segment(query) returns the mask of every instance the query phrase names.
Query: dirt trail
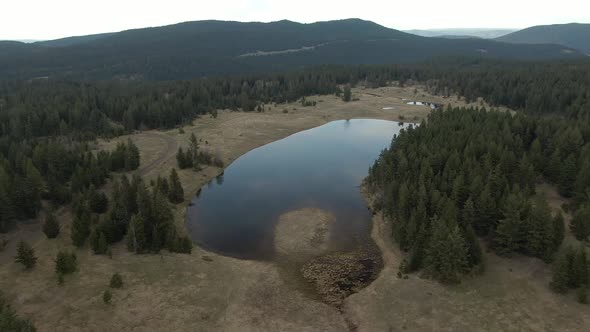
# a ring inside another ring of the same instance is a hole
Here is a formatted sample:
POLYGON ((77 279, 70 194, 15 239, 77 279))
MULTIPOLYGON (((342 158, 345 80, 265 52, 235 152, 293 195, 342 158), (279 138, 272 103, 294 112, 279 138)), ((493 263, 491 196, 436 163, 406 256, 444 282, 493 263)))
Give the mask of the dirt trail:
POLYGON ((145 176, 172 158, 174 158, 178 148, 178 143, 176 139, 164 133, 160 132, 151 131, 142 133, 143 137, 149 137, 157 139, 165 142, 166 146, 164 150, 160 151, 159 155, 156 159, 145 165, 142 165, 137 171, 140 176, 145 176))

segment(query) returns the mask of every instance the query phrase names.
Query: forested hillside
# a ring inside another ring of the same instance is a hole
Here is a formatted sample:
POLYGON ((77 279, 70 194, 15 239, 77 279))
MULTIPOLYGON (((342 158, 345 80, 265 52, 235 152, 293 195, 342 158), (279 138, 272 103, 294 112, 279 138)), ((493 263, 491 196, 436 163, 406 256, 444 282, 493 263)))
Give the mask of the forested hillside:
POLYGON ((531 114, 550 114, 571 118, 587 119, 590 100, 590 63, 584 62, 526 63, 467 59, 442 60, 413 65, 369 66, 322 66, 288 73, 201 79, 188 81, 152 82, 118 81, 90 82, 86 83, 58 80, 0 81, 0 146, 9 146, 9 142, 39 137, 67 136, 78 139, 89 139, 98 136, 112 136, 138 129, 171 127, 190 121, 196 116, 222 109, 252 111, 259 110, 262 104, 294 101, 306 95, 340 93, 340 86, 347 84, 377 87, 396 82, 402 84, 423 83, 433 93, 441 95, 459 94, 471 102, 482 96, 490 105, 505 106, 531 114))
POLYGON ((76 37, 30 44, 0 42, 0 77, 14 79, 27 79, 39 77, 86 79, 189 79, 206 76, 253 73, 294 69, 315 65, 332 64, 388 64, 416 62, 439 56, 478 56, 483 58, 532 59, 567 59, 578 58, 583 55, 577 51, 556 45, 527 45, 511 44, 482 39, 451 39, 422 37, 387 28, 368 21, 353 19, 304 24, 287 21, 268 23, 249 23, 214 21, 187 22, 169 26, 131 30, 109 34, 76 37))
POLYGON ((562 45, 586 52, 590 52, 590 24, 571 23, 569 24, 562 24, 535 26, 521 30, 496 38, 499 41, 515 43, 538 44, 558 44, 562 45))
POLYGON ((458 281, 461 275, 482 264, 482 249, 478 237, 485 239, 485 244, 501 256, 520 253, 551 261, 559 248, 564 236, 564 221, 561 215, 553 215, 544 197, 536 195, 535 186, 542 179, 556 185, 562 195, 573 200, 568 208, 575 216, 571 230, 579 240, 586 240, 590 234, 590 219, 586 218, 590 207, 590 122, 561 120, 482 110, 448 109, 435 111, 419 126, 401 133, 370 170, 368 184, 377 197, 378 206, 392 221, 394 238, 402 250, 409 252, 408 259, 403 263, 402 270, 408 272, 424 269, 432 276, 443 281, 458 281))

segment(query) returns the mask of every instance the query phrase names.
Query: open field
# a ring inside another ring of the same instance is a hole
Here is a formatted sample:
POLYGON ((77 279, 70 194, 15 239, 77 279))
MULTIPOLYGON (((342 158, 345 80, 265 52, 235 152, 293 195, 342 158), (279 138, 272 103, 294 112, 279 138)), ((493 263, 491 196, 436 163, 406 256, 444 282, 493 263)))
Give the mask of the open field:
MULTIPOLYGON (((57 285, 53 260, 58 248, 70 248, 68 211, 61 216, 62 231, 57 240, 47 240, 39 231, 40 225, 32 225, 4 237, 10 240, 6 250, 0 253, 0 286, 20 314, 33 320, 39 331, 339 331, 355 329, 362 331, 438 331, 442 330, 489 331, 584 331, 590 324, 590 309, 576 302, 570 297, 553 294, 548 288, 548 267, 539 260, 521 257, 504 259, 488 253, 486 273, 450 287, 412 275, 407 279, 397 279, 397 270, 401 255, 390 242, 386 224, 376 214, 372 236, 383 252, 384 268, 371 285, 346 299, 341 310, 313 299, 294 288, 273 263, 240 260, 217 255, 196 247, 191 255, 163 253, 159 255, 136 255, 128 253, 122 243, 114 247, 112 259, 91 254, 88 248, 77 250, 80 271, 67 277, 64 286, 57 285), (14 243, 24 235, 33 244, 40 261, 30 273, 12 262, 14 243), (122 273, 125 287, 114 291, 112 304, 104 305, 101 296, 114 272, 122 273)), ((177 130, 144 132, 99 143, 99 148, 113 148, 118 141, 130 138, 140 147, 142 161, 138 173, 149 179, 168 175, 171 168, 176 166, 175 154, 178 146, 187 146, 191 132, 199 139, 201 147, 220 157, 226 165, 252 149, 303 130, 318 126, 333 120, 352 118, 369 118, 393 120, 418 121, 430 112, 430 107, 409 105, 401 98, 442 104, 465 105, 462 101, 425 95, 421 90, 414 96, 414 87, 402 88, 391 87, 378 89, 354 89, 353 94, 359 101, 344 103, 334 96, 314 96, 306 99, 318 102, 316 107, 303 107, 298 103, 283 105, 267 105, 264 113, 219 112, 217 119, 207 116, 197 119, 181 133, 177 130)), ((208 166, 200 172, 179 171, 187 201, 175 210, 178 229, 184 230, 185 206, 198 190, 223 170, 208 166)))

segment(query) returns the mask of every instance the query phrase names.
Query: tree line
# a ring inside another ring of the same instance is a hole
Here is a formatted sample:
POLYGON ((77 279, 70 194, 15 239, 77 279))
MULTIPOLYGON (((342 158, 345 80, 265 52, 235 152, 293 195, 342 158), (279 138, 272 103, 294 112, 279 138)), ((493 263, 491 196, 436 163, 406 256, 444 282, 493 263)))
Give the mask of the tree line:
POLYGON ((26 138, 56 136, 68 136, 85 139, 101 136, 111 136, 146 128, 168 128, 191 121, 197 116, 209 113, 214 114, 220 109, 251 111, 260 110, 262 104, 292 102, 309 95, 340 93, 346 84, 373 87, 383 86, 395 81, 401 84, 424 83, 431 92, 442 95, 459 94, 471 102, 481 97, 493 105, 502 105, 531 113, 558 114, 587 119, 590 94, 590 62, 547 62, 543 63, 490 60, 471 58, 439 58, 428 62, 400 65, 325 65, 291 72, 225 77, 214 77, 185 81, 122 81, 82 82, 56 80, 0 81, 0 142, 19 140, 26 138))
MULTIPOLYGON (((590 200, 590 122, 573 121, 559 118, 547 118, 485 110, 457 109, 434 110, 427 120, 415 128, 402 131, 371 168, 367 182, 377 198, 376 208, 382 209, 385 215, 393 220, 393 237, 401 249, 409 253, 401 269, 406 272, 423 269, 434 277, 444 281, 458 281, 461 275, 483 265, 480 237, 498 254, 506 256, 516 253, 537 257, 549 262, 559 249, 565 233, 563 216, 552 214, 545 198, 537 195, 535 187, 540 178, 555 184, 563 195, 572 198, 572 204, 565 207, 575 215, 586 213, 590 200), (556 156, 547 160, 546 156, 556 156)), ((586 240, 590 234, 576 229, 587 229, 590 225, 590 219, 580 217, 578 223, 572 223, 572 230, 580 240, 586 240)))

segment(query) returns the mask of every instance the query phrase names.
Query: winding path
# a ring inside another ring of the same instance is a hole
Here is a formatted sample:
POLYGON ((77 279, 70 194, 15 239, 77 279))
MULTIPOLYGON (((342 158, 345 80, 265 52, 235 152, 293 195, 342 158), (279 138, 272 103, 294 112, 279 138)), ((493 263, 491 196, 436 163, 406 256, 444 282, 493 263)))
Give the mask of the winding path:
POLYGON ((154 138, 166 142, 166 148, 160 152, 160 155, 154 160, 145 165, 143 165, 137 170, 137 174, 144 176, 148 174, 172 158, 174 158, 178 147, 177 141, 173 138, 164 133, 160 133, 151 131, 153 132, 144 132, 139 135, 146 137, 154 138))

